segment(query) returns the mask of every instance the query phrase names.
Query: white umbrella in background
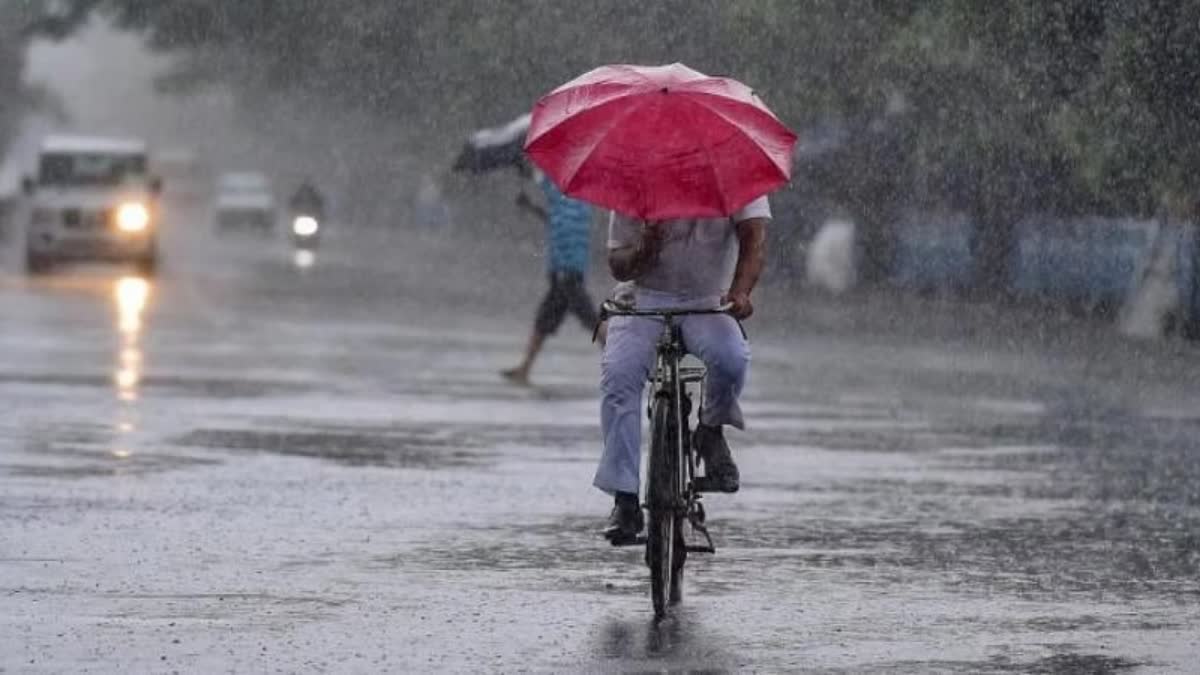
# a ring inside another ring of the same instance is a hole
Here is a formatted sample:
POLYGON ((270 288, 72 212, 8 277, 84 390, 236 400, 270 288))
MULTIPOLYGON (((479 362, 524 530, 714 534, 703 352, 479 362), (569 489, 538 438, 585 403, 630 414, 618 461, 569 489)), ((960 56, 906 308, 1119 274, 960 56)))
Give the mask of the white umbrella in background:
POLYGON ((464 171, 477 174, 499 169, 515 167, 519 165, 524 154, 523 146, 530 123, 531 114, 524 114, 503 125, 479 130, 471 134, 452 167, 454 171, 464 171))

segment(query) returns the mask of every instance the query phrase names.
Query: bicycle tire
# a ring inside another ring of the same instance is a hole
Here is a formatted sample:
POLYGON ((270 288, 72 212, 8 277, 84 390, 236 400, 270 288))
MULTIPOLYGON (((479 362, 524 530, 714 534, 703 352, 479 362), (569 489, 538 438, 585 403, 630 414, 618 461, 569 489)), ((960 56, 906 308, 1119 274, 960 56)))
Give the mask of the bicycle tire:
POLYGON ((652 604, 656 618, 663 618, 673 599, 681 598, 681 589, 675 579, 679 523, 676 500, 679 492, 677 463, 678 458, 674 443, 676 430, 673 420, 673 402, 668 396, 660 396, 654 401, 651 419, 651 439, 647 498, 648 512, 646 561, 650 569, 652 604))

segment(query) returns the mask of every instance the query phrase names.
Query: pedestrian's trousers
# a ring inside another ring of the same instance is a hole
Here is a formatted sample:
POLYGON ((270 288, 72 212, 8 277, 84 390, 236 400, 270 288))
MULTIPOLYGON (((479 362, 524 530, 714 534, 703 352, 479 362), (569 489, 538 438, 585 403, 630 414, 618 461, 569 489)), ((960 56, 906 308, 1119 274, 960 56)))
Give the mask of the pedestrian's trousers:
MULTIPOLYGON (((610 321, 602 362, 601 391, 601 419, 604 447, 593 485, 606 492, 638 493, 644 392, 655 361, 655 349, 664 327, 662 319, 641 317, 613 317, 610 321)), ((707 426, 729 425, 744 429, 744 421, 738 400, 744 386, 750 358, 749 346, 736 320, 729 315, 687 315, 678 319, 687 351, 703 361, 707 371, 700 421, 707 426)), ((677 295, 639 290, 637 302, 639 310, 666 307, 711 308, 717 305, 719 298, 687 299, 677 295)))

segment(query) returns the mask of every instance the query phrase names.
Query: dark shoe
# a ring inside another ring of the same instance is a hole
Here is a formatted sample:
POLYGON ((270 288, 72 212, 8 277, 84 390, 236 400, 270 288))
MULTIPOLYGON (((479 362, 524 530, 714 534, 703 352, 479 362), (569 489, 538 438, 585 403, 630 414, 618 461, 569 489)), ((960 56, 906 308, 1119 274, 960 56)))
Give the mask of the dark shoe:
POLYGON ((693 443, 697 454, 703 463, 705 476, 697 481, 698 488, 702 491, 730 493, 738 492, 740 485, 740 473, 732 458, 730 449, 724 438, 722 430, 718 427, 699 425, 693 435, 693 443))
POLYGON ((643 513, 636 494, 617 493, 615 500, 615 505, 609 517, 607 526, 604 531, 604 536, 615 546, 634 542, 644 527, 643 513))
POLYGON ((501 371, 501 376, 511 383, 521 386, 528 386, 530 382, 528 371, 519 367, 501 371))

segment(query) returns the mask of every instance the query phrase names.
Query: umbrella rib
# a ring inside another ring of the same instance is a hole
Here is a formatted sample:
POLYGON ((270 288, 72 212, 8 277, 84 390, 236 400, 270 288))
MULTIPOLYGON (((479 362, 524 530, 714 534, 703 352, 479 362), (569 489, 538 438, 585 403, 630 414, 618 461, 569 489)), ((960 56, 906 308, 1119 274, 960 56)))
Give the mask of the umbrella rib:
MULTIPOLYGON (((714 182, 717 188, 717 194, 721 204, 721 210, 731 216, 728 202, 725 193, 722 179, 713 159, 712 149, 705 138, 701 137, 700 142, 700 146, 703 150, 707 161, 707 166, 712 174, 714 182)), ((698 109, 712 114, 712 110, 690 97, 684 97, 688 102, 693 104, 693 109, 698 109)), ((723 116, 719 117, 728 124, 733 124, 723 116)))
MULTIPOLYGON (((697 93, 689 97, 690 101, 699 106, 732 125, 738 126, 736 121, 731 119, 720 110, 708 104, 703 99, 708 95, 697 93)), ((785 177, 789 177, 789 171, 780 167, 770 155, 757 141, 754 146, 762 156, 766 158, 769 163, 779 169, 785 177)), ((772 117, 773 121, 780 125, 784 130, 788 130, 778 120, 772 117)), ((787 133, 791 133, 789 129, 787 133)))

